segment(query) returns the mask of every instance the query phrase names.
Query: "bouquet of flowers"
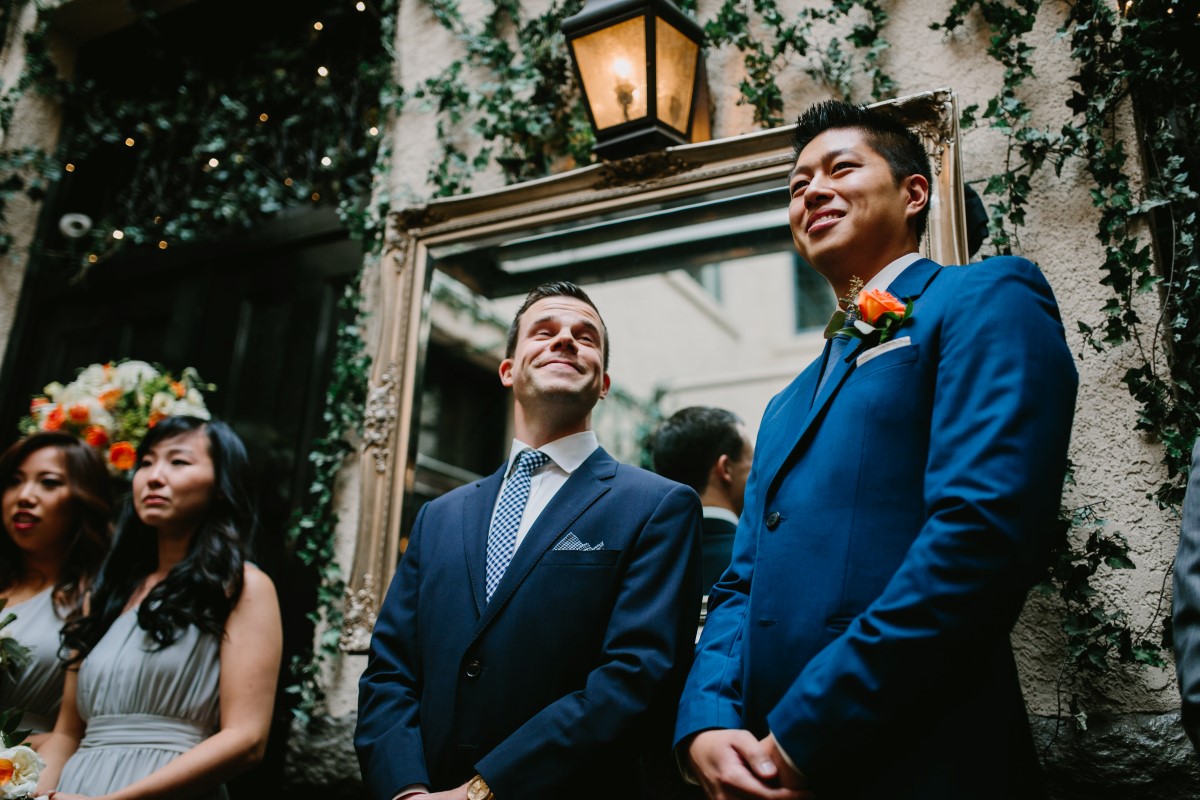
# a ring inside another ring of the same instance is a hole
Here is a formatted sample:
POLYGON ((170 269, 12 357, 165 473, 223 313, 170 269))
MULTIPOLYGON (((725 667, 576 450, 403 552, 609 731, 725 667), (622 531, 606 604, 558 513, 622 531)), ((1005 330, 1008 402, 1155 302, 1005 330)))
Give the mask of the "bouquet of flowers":
POLYGON ((186 415, 207 419, 211 417, 200 391, 201 387, 211 391, 216 387, 203 384, 194 368, 184 369, 178 378, 143 361, 126 361, 118 363, 93 364, 81 370, 77 378, 65 386, 57 382, 51 383, 31 401, 30 414, 20 422, 21 433, 59 430, 76 435, 91 445, 106 452, 109 469, 115 475, 125 474, 134 468, 137 447, 148 430, 165 416, 186 415))
MULTIPOLYGON (((30 748, 22 744, 30 731, 18 729, 23 713, 16 709, 0 711, 0 800, 18 800, 32 795, 44 764, 38 755, 30 748)), ((3 629, 11 623, 15 617, 13 613, 3 614, 6 599, 0 599, 0 680, 11 679, 29 663, 29 650, 18 643, 3 629)))

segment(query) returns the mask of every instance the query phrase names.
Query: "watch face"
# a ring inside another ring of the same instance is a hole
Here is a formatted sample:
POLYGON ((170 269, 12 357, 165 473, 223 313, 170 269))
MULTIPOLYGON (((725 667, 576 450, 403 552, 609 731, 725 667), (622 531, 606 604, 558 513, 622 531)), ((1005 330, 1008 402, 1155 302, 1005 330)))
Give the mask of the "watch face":
POLYGON ((468 783, 467 790, 467 794, 468 800, 487 800, 493 796, 490 789, 482 777, 477 776, 468 783))

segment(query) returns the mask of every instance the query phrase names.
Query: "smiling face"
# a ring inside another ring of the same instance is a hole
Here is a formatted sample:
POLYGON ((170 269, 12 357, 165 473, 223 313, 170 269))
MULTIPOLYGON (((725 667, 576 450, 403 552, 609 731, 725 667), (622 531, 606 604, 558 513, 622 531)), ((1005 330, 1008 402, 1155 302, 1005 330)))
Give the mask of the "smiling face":
POLYGON ((56 552, 65 553, 65 544, 72 522, 71 491, 68 482, 66 458, 63 452, 56 447, 43 447, 29 454, 11 475, 7 476, 2 498, 3 520, 7 532, 19 549, 30 556, 42 556, 56 552))
POLYGON ((148 526, 169 534, 190 534, 199 526, 211 502, 215 480, 214 466, 210 453, 207 433, 202 427, 158 442, 146 452, 133 477, 133 502, 139 518, 148 526))
POLYGON ((553 296, 534 302, 521 317, 513 355, 502 362, 499 371, 502 384, 513 389, 519 411, 526 415, 555 408, 568 410, 568 416, 585 423, 597 401, 607 395, 610 380, 604 369, 604 325, 596 310, 582 300, 566 296, 553 296))
POLYGON ((896 180, 886 160, 872 146, 865 132, 855 128, 834 128, 819 134, 800 153, 790 178, 789 220, 795 244, 800 254, 838 289, 856 275, 866 282, 894 259, 918 249, 913 217, 929 202, 928 183, 922 175, 912 175, 896 180))

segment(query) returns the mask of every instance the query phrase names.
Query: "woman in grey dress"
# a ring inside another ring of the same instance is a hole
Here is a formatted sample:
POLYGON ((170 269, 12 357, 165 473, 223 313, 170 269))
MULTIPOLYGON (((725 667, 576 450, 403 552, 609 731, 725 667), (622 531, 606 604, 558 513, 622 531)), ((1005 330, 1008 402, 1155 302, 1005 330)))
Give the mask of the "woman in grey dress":
POLYGON ((52 736, 40 751, 47 764, 37 788, 59 800, 93 797, 120 800, 147 798, 223 798, 223 782, 261 760, 268 734, 281 655, 281 620, 271 580, 245 560, 244 541, 253 528, 253 513, 245 482, 247 463, 243 444, 226 424, 189 417, 167 417, 151 429, 139 448, 131 502, 118 526, 116 540, 89 599, 88 613, 64 629, 64 641, 79 669, 68 673, 62 708, 52 736))
POLYGON ((22 729, 33 730, 29 743, 37 749, 54 725, 63 693, 64 673, 58 662, 59 632, 64 622, 78 614, 82 597, 109 546, 112 490, 103 460, 95 449, 66 433, 41 432, 20 439, 0 456, 0 475, 3 479, 0 532, 0 597, 7 601, 3 614, 13 613, 16 619, 4 630, 31 651, 31 663, 12 681, 0 679, 0 709, 23 709, 22 729))

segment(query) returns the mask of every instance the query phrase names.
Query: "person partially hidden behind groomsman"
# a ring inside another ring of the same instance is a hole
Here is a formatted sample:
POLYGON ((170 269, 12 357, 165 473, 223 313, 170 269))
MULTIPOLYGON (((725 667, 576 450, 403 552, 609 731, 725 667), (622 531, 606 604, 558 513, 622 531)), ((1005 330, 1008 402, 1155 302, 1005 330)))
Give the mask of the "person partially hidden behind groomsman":
POLYGON ((1200 748, 1200 438, 1193 447, 1189 479, 1183 502, 1181 532, 1174 568, 1173 601, 1173 633, 1175 657, 1182 705, 1182 722, 1195 747, 1200 748))
POLYGON ((706 596, 730 563, 735 533, 744 502, 744 493, 753 455, 754 447, 742 420, 728 410, 712 407, 694 406, 679 410, 661 424, 655 434, 653 448, 654 469, 658 474, 691 487, 700 495, 703 508, 702 563, 702 583, 706 596))
POLYGON ((594 303, 577 285, 561 282, 534 288, 513 320, 498 378, 514 395, 513 440, 508 460, 491 476, 452 491, 420 508, 405 552, 379 614, 361 687, 355 744, 370 798, 429 798, 441 800, 601 800, 669 797, 680 783, 671 753, 670 726, 692 650, 701 594, 699 574, 700 502, 694 490, 614 459, 599 446, 590 422, 593 408, 609 391, 607 330, 594 303))
POLYGON ((1045 574, 1059 503, 1078 380, 1051 288, 1037 266, 1022 258, 995 257, 976 264, 947 267, 921 257, 919 248, 929 207, 931 171, 924 144, 901 121, 885 112, 830 101, 807 110, 797 122, 788 214, 795 246, 845 303, 832 317, 826 347, 767 407, 760 427, 730 567, 710 593, 707 621, 680 705, 676 734, 679 758, 713 800, 728 798, 871 800, 1008 800, 1041 796, 1039 769, 1009 637, 1029 588, 1045 574))

